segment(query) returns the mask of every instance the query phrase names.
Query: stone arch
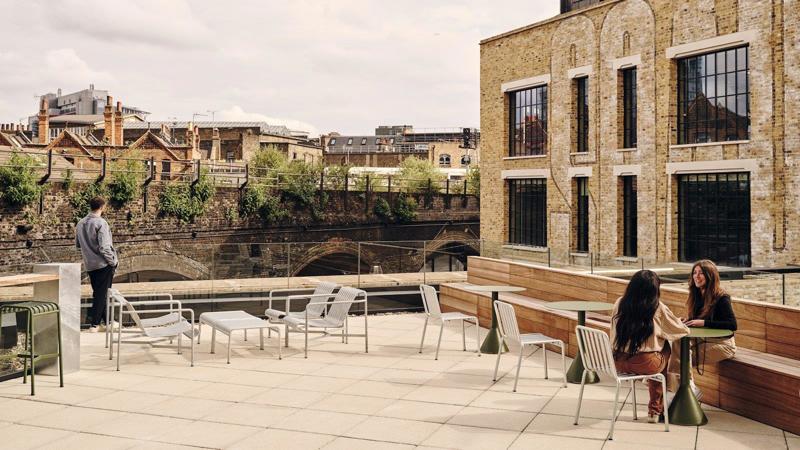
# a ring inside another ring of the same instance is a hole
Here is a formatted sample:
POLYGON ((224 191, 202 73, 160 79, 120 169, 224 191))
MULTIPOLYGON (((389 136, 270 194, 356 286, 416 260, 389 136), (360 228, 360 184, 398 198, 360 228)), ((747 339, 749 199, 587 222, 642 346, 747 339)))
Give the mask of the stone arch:
POLYGON ((150 272, 164 272, 174 274, 189 280, 209 279, 210 271, 208 267, 202 263, 189 257, 180 254, 165 252, 163 253, 135 254, 136 255, 126 254, 120 255, 120 265, 115 273, 115 277, 122 277, 134 273, 147 271, 150 272))
MULTIPOLYGON (((292 262, 291 272, 292 276, 297 276, 305 269, 316 261, 334 255, 347 255, 357 258, 359 257, 359 247, 357 243, 350 241, 331 241, 317 244, 303 252, 300 257, 292 262)), ((360 258, 362 266, 370 267, 377 259, 376 250, 361 247, 360 252, 360 258)))

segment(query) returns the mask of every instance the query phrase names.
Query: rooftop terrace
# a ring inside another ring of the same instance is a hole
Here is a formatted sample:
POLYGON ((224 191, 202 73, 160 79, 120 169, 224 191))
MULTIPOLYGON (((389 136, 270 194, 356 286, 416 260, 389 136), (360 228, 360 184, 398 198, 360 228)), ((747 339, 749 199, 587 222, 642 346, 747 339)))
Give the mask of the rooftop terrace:
MULTIPOLYGON (((36 397, 18 379, 0 383, 0 448, 76 448, 137 449, 186 448, 399 449, 408 448, 510 449, 533 448, 630 449, 652 448, 725 449, 753 448, 800 449, 798 436, 703 404, 710 423, 702 427, 671 426, 667 434, 660 425, 646 423, 645 391, 639 392, 640 421, 633 422, 629 396, 619 416, 613 441, 605 441, 613 390, 607 383, 587 387, 580 426, 572 425, 579 386, 560 387, 558 364, 551 364, 549 381, 542 378, 541 350, 524 360, 518 392, 512 393, 514 357, 501 358, 499 380, 491 382, 495 357, 461 351, 461 329, 446 327, 439 361, 433 360, 434 338, 430 338, 423 354, 417 353, 423 314, 395 314, 370 317, 370 354, 364 354, 361 338, 352 338, 347 345, 332 337, 311 339, 309 359, 304 359, 299 337, 286 349, 283 360, 277 360, 268 341, 263 351, 236 335, 230 366, 225 363, 225 351, 211 354, 207 337, 196 349, 194 368, 188 365, 188 351, 178 356, 172 347, 124 345, 122 371, 117 373, 104 345, 104 334, 82 333, 81 371, 66 376, 65 388, 59 388, 54 377, 38 377, 36 397)), ((352 320, 353 333, 363 326, 360 320, 352 320)))

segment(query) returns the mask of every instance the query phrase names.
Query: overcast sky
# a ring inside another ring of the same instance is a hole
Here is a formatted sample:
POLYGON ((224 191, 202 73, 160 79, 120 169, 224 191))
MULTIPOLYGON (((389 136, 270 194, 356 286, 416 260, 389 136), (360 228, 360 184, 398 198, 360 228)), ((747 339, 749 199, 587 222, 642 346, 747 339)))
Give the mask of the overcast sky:
POLYGON ((479 126, 479 40, 556 15, 558 0, 434 0, 430 1, 346 0, 146 0, 124 1, 100 0, 0 0, 4 18, 0 33, 0 123, 16 122, 37 110, 36 96, 62 88, 64 93, 80 90, 93 83, 123 102, 152 112, 151 121, 172 118, 190 120, 193 114, 216 110, 216 120, 264 120, 317 134, 334 130, 347 134, 368 134, 379 124, 411 124, 419 128, 479 126))

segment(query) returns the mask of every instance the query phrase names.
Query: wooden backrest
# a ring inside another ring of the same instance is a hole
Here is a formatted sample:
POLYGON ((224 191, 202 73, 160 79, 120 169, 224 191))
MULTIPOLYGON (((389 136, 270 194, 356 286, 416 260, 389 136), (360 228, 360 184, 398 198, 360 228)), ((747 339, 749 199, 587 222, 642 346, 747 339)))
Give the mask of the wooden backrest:
MULTIPOLYGON (((523 263, 480 257, 469 257, 467 279, 469 283, 482 285, 503 284, 523 287, 527 290, 519 294, 546 301, 579 300, 613 302, 623 294, 627 284, 626 280, 597 275, 571 272, 566 270, 536 266, 523 263)), ((742 299, 733 297, 732 301, 739 328, 735 337, 737 345, 741 347, 800 360, 800 348, 797 344, 800 339, 800 308, 742 299)), ((686 317, 687 286, 662 286, 661 299, 678 317, 686 317)))

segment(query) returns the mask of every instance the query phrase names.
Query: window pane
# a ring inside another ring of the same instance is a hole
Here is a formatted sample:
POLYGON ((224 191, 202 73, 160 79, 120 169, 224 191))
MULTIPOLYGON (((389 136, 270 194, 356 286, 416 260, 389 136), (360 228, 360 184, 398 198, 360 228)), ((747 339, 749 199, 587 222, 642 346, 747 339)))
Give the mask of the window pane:
POLYGON ((509 97, 514 99, 513 106, 509 111, 509 156, 515 156, 546 154, 546 116, 547 112, 546 97, 547 85, 510 93, 509 97))

